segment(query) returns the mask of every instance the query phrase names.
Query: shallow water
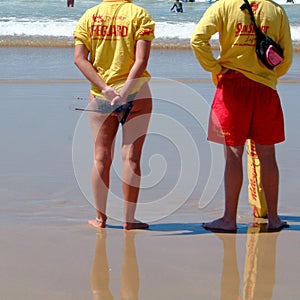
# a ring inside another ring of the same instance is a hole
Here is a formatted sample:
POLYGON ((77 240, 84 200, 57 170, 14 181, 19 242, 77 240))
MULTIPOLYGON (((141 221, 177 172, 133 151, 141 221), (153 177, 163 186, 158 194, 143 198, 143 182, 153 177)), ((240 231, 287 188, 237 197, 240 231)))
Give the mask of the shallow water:
MULTIPOLYGON (((1 197, 6 200, 3 206, 9 211, 1 220, 5 220, 16 213, 20 222, 28 222, 56 220, 78 222, 82 222, 93 210, 91 197, 87 197, 82 188, 82 182, 77 183, 73 169, 72 150, 76 138, 75 130, 81 115, 73 110, 74 106, 86 107, 89 85, 73 64, 72 49, 16 49, 0 49, 0 55, 9 59, 1 62, 0 85, 2 111, 1 126, 3 134, 2 140, 1 177, 1 197), (78 208, 82 214, 78 214, 78 208)), ((219 214, 223 209, 222 160, 222 147, 213 148, 206 140, 207 119, 211 102, 215 89, 210 79, 210 75, 201 69, 193 57, 191 51, 171 51, 153 50, 149 64, 149 70, 154 78, 151 84, 154 101, 154 109, 150 127, 150 133, 145 145, 143 160, 144 187, 141 192, 140 202, 146 204, 158 200, 165 201, 165 210, 161 213, 154 210, 143 216, 151 220, 163 218, 180 208, 183 214, 195 218, 209 219, 213 215, 219 214), (182 61, 182 67, 179 74, 175 61, 182 61), (218 166, 213 165, 214 160, 221 160, 218 166), (194 184, 187 180, 192 177, 194 184)), ((285 115, 287 141, 278 146, 278 157, 281 173, 280 204, 283 214, 289 215, 300 212, 300 206, 298 201, 299 189, 299 157, 300 143, 298 137, 299 103, 298 99, 300 74, 299 65, 299 55, 295 55, 294 63, 289 73, 282 78, 278 86, 285 115)), ((247 200, 246 177, 241 196, 240 214, 246 221, 251 212, 247 200)), ((118 160, 114 166, 112 183, 115 197, 121 197, 118 160)), ((82 164, 89 166, 91 155, 86 155, 82 164)), ((89 184, 89 173, 85 183, 89 184)))

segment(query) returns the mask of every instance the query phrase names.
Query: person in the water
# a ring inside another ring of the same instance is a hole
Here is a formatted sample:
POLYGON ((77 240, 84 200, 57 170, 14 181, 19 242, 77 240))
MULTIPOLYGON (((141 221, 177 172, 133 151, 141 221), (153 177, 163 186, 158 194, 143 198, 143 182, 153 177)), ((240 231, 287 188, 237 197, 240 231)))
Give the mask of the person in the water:
POLYGON ((67 6, 70 7, 74 7, 74 0, 67 0, 67 6))
POLYGON ((182 3, 178 0, 176 0, 173 5, 171 9, 170 10, 170 11, 179 13, 183 13, 183 7, 182 3))

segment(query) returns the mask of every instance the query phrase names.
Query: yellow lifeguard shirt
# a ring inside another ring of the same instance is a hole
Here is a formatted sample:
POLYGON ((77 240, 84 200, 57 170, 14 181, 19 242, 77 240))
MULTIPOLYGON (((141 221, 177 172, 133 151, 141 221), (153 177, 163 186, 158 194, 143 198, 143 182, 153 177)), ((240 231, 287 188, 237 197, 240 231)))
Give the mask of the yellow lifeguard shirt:
POLYGON ((272 70, 266 68, 258 59, 255 52, 256 39, 256 35, 248 12, 240 10, 243 0, 219 0, 209 7, 206 11, 196 27, 191 39, 191 45, 198 60, 204 69, 212 73, 214 80, 223 67, 235 70, 243 74, 250 79, 254 81, 259 82, 276 90, 277 81, 278 77, 283 76, 288 70, 292 62, 293 53, 289 22, 286 14, 283 8, 276 3, 270 0, 249 0, 253 10, 256 22, 263 32, 269 36, 283 48, 284 60, 272 70), (211 50, 210 39, 217 32, 219 33, 220 49, 220 54, 218 58, 215 58, 211 50))
MULTIPOLYGON (((74 31, 75 44, 84 44, 90 52, 89 59, 93 66, 104 81, 110 86, 119 91, 123 86, 135 61, 135 48, 137 40, 143 40, 152 41, 154 38, 154 31, 155 23, 149 14, 145 9, 134 4, 130 0, 119 1, 105 0, 98 5, 87 10, 78 22, 74 31)), ((144 83, 150 79, 150 75, 146 70, 137 84, 136 84, 132 93, 137 92, 144 83)), ((100 91, 92 84, 91 89, 92 94, 101 97, 100 91)))

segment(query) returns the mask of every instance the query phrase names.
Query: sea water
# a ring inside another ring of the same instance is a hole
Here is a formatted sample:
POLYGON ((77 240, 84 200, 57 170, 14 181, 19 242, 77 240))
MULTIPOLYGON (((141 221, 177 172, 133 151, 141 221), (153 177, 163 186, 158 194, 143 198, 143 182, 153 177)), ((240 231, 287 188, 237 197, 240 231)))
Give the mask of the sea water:
MULTIPOLYGON (((74 28, 81 15, 89 8, 98 4, 101 1, 95 0, 75 0, 75 8, 67 8, 67 0, 0 0, 0 41, 6 40, 8 47, 14 40, 26 40, 31 39, 38 40, 42 47, 44 40, 52 41, 55 44, 58 40, 63 46, 66 41, 72 41, 72 36, 74 28)), ((156 22, 155 43, 163 45, 166 44, 172 44, 176 46, 187 45, 191 35, 196 25, 203 14, 212 3, 208 0, 197 0, 193 3, 187 2, 183 2, 184 13, 173 13, 169 11, 174 1, 162 0, 137 0, 133 2, 147 9, 156 22)), ((287 13, 291 26, 291 30, 292 38, 295 44, 300 43, 300 24, 299 20, 300 10, 300 0, 294 0, 294 4, 286 3, 286 0, 277 0, 277 2, 283 6, 287 13)))

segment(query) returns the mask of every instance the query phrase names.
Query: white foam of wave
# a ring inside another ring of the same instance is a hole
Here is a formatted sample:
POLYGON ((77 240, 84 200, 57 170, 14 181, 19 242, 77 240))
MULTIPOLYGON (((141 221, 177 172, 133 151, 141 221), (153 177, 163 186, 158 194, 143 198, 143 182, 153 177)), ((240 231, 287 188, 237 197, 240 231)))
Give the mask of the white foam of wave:
MULTIPOLYGON (((17 20, 13 19, 7 20, 0 19, 0 36, 41 36, 64 37, 72 37, 76 22, 69 20, 48 20, 44 21, 36 20, 17 20)), ((191 36, 197 24, 192 22, 177 23, 161 22, 157 22, 155 32, 156 38, 163 39, 189 39, 191 36)), ((291 26, 291 33, 293 41, 300 41, 300 24, 291 26)), ((216 35, 212 38, 215 39, 216 35)))
POLYGON ((191 22, 181 23, 156 22, 155 33, 156 38, 163 38, 161 39, 167 38, 171 38, 186 39, 190 37, 196 26, 196 24, 191 22))
POLYGON ((54 37, 59 36, 64 37, 68 37, 72 36, 73 32, 76 22, 72 21, 65 21, 61 20, 60 22, 56 21, 43 21, 25 20, 17 21, 11 20, 7 21, 0 21, 0 35, 3 36, 52 36, 54 37))
POLYGON ((300 25, 296 26, 292 26, 291 28, 291 32, 292 40, 295 41, 300 41, 300 25))

